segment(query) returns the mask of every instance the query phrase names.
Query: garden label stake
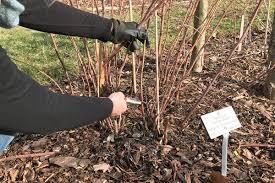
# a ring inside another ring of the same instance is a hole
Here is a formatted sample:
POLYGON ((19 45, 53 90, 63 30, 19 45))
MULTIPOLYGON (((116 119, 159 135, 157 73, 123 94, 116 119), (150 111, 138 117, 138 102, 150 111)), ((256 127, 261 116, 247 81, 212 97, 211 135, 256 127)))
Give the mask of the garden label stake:
POLYGON ((236 129, 241 127, 241 125, 236 115, 236 114, 231 106, 225 108, 209 113, 202 116, 201 117, 202 120, 211 139, 213 139, 219 136, 223 135, 222 150, 222 163, 221 174, 224 176, 228 175, 227 174, 227 152, 229 136, 229 132, 236 129))
POLYGON ((227 174, 227 161, 228 149, 229 133, 225 133, 224 135, 223 133, 222 149, 222 163, 221 174, 224 176, 228 175, 227 174))

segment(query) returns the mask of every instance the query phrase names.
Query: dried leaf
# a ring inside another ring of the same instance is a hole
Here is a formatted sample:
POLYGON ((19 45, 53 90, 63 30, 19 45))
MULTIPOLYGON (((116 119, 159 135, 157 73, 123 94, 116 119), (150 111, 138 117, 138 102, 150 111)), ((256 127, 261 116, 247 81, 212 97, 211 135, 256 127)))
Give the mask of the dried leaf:
POLYGON ((201 164, 205 167, 214 167, 215 165, 215 164, 209 161, 207 161, 201 160, 200 163, 201 164))
POLYGON ((269 120, 272 120, 272 115, 266 110, 264 106, 259 105, 255 105, 255 106, 262 114, 264 116, 269 120))
POLYGON ((136 132, 131 136, 134 138, 138 138, 142 137, 143 134, 141 133, 136 132))
POLYGON ((84 168, 85 168, 90 165, 91 161, 90 163, 90 160, 86 159, 80 159, 79 164, 78 162, 79 167, 84 168))
POLYGON ((185 179, 186 183, 191 183, 191 173, 189 172, 188 171, 185 175, 185 179))
POLYGON ((171 169, 164 168, 163 171, 164 171, 164 175, 166 179, 170 178, 172 175, 173 170, 171 169))
POLYGON ((180 157, 182 162, 184 162, 190 165, 194 164, 192 162, 192 161, 187 158, 183 152, 177 152, 176 155, 180 157))
POLYGON ((201 183, 201 182, 197 176, 196 174, 193 180, 194 183, 201 183))
POLYGON ((115 142, 114 138, 114 134, 112 134, 107 137, 107 142, 113 142, 111 143, 115 142))
POLYGON ((214 62, 217 62, 218 58, 217 56, 213 56, 209 58, 211 59, 210 60, 214 62))
POLYGON ((92 183, 107 183, 109 182, 105 179, 100 179, 94 178, 92 183))
POLYGON ((89 160, 84 159, 80 159, 73 157, 54 157, 49 159, 50 163, 57 165, 64 168, 73 168, 77 169, 79 168, 83 168, 87 167, 90 162, 89 160))
POLYGON ((11 169, 9 172, 10 177, 12 182, 16 182, 17 177, 19 173, 19 170, 17 169, 11 169))
POLYGON ((251 160, 253 157, 252 153, 247 149, 243 149, 243 154, 242 152, 243 156, 244 156, 249 159, 251 160))
POLYGON ((272 120, 272 116, 265 108, 265 107, 256 103, 253 103, 251 100, 249 101, 240 100, 243 102, 244 102, 245 105, 249 107, 252 107, 260 111, 262 115, 266 117, 268 120, 272 120))
POLYGON ((171 164, 173 168, 173 171, 176 172, 180 169, 182 168, 180 167, 182 167, 180 162, 177 160, 173 160, 172 159, 171 164))
POLYGON ((137 165, 139 163, 140 159, 140 151, 137 151, 133 158, 134 158, 134 163, 137 165))
POLYGON ((38 171, 49 166, 49 165, 48 161, 42 161, 44 162, 40 163, 36 169, 36 171, 38 171))
POLYGON ((32 162, 29 162, 25 167, 23 174, 23 182, 32 182, 34 180, 35 176, 35 172, 32 167, 32 162))
POLYGON ((232 101, 236 101, 244 98, 246 97, 242 94, 237 96, 233 98, 232 97, 232 101))
POLYGON ((245 172, 243 172, 240 170, 234 167, 232 167, 229 172, 231 174, 232 174, 239 179, 245 179, 246 175, 247 176, 245 172))
POLYGON ((162 150, 162 154, 165 155, 166 155, 174 148, 172 146, 168 145, 164 145, 162 150))
POLYGON ((44 146, 48 143, 48 139, 46 138, 42 138, 38 140, 33 142, 31 145, 32 148, 35 148, 44 146))
POLYGON ((104 174, 106 171, 110 172, 111 170, 111 166, 109 164, 105 163, 99 163, 101 164, 94 165, 93 168, 95 172, 99 171, 103 171, 104 174))
POLYGON ((57 165, 61 167, 67 168, 71 167, 73 168, 77 168, 78 164, 78 160, 79 161, 77 158, 73 157, 52 157, 54 158, 50 158, 50 163, 57 165))

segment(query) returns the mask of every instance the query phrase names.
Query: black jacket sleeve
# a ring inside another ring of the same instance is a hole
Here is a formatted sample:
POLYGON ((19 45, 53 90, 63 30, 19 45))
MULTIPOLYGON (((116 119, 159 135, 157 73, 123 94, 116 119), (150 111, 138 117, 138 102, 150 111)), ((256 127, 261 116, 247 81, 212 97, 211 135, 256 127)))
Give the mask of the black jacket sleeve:
POLYGON ((19 70, 6 54, 5 50, 0 47, 0 131, 11 132, 34 133, 47 133, 61 130, 70 129, 88 124, 95 121, 103 119, 111 115, 113 105, 111 100, 107 98, 83 97, 65 95, 54 93, 41 86, 36 82, 19 70))
POLYGON ((25 6, 25 10, 20 17, 20 25, 29 28, 45 32, 67 35, 83 37, 98 39, 105 42, 110 40, 112 26, 112 22, 111 20, 94 14, 79 10, 57 1, 50 6, 47 5, 45 0, 18 0, 25 6))

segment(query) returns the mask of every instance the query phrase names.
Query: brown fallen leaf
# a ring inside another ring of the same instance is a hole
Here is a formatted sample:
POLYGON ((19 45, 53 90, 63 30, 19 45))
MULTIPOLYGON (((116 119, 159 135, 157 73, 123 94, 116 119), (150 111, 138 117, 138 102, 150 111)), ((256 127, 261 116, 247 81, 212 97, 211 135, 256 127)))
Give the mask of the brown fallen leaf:
POLYGON ((194 183, 201 183, 201 182, 197 176, 196 174, 193 180, 194 183))
POLYGON ((264 106, 260 105, 256 104, 258 105, 255 105, 255 109, 256 107, 262 114, 264 116, 269 120, 272 120, 272 114, 269 114, 271 113, 267 111, 264 106))
POLYGON ((46 138, 41 138, 38 140, 33 142, 31 145, 32 148, 36 148, 44 146, 48 143, 48 139, 46 138))
POLYGON ((23 182, 33 182, 35 177, 35 171, 34 171, 32 166, 32 162, 30 162, 26 164, 23 174, 23 182))
POLYGON ((38 165, 35 170, 38 171, 39 171, 44 168, 48 167, 49 165, 48 161, 42 161, 44 162, 39 162, 38 165))
POLYGON ((191 173, 189 172, 188 171, 185 175, 185 182, 187 183, 191 183, 191 173))
POLYGON ((94 181, 91 183, 107 183, 109 182, 105 179, 99 179, 95 178, 91 181, 94 181))
POLYGON ((91 164, 89 163, 91 163, 89 159, 80 159, 79 163, 77 164, 79 165, 78 168, 81 168, 79 167, 84 168, 85 168, 91 164))
POLYGON ((84 161, 84 159, 80 159, 73 157, 52 157, 54 158, 50 158, 49 161, 52 164, 54 164, 64 168, 74 168, 76 169, 83 168, 87 167, 90 163, 90 161, 85 159, 84 161))
POLYGON ((259 112, 269 120, 272 120, 272 114, 266 110, 264 106, 260 105, 259 104, 254 102, 250 100, 251 101, 247 101, 242 99, 239 101, 242 101, 246 106, 251 107, 258 110, 259 112))
POLYGON ((10 177, 12 182, 16 182, 17 176, 18 178, 19 170, 17 169, 11 169, 9 172, 10 177))
POLYGON ((169 179, 171 176, 173 171, 174 170, 165 168, 163 169, 164 173, 164 177, 167 179, 169 179))
POLYGON ((213 172, 212 174, 211 172, 210 178, 212 182, 213 183, 229 183, 229 179, 228 178, 223 176, 224 175, 220 175, 222 174, 218 172, 213 172))
POLYGON ((192 162, 192 161, 187 158, 183 152, 177 152, 176 155, 180 157, 182 162, 184 162, 190 165, 194 164, 192 162))
POLYGON ((205 167, 214 167, 215 165, 215 164, 209 161, 200 160, 202 161, 198 162, 203 165, 205 167))
POLYGON ((229 174, 231 174, 238 178, 239 179, 246 179, 244 178, 248 175, 246 173, 234 167, 232 167, 229 172, 229 174))
POLYGON ((140 156, 140 151, 137 151, 134 156, 133 159, 134 157, 134 163, 137 165, 139 163, 141 155, 140 156))
POLYGON ((173 148, 172 146, 168 145, 164 145, 162 149, 162 153, 163 155, 167 155, 173 148))
POLYGON ((243 149, 243 151, 242 155, 249 159, 250 161, 253 157, 253 156, 251 152, 247 149, 243 149))
POLYGON ((95 172, 99 171, 103 171, 104 174, 106 171, 110 172, 112 168, 109 164, 105 163, 99 163, 101 164, 94 165, 93 168, 95 172))

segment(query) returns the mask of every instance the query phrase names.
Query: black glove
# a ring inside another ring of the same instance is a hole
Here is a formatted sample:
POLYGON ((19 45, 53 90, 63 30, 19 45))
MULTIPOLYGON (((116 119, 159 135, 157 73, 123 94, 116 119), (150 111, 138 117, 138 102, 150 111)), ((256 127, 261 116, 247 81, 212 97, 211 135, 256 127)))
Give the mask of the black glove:
POLYGON ((111 39, 110 41, 116 44, 121 43, 123 43, 123 46, 127 48, 129 52, 134 52, 134 51, 139 49, 139 47, 137 43, 137 39, 138 40, 143 43, 146 41, 146 47, 149 48, 150 46, 150 42, 148 34, 146 29, 144 28, 138 28, 138 24, 135 22, 126 22, 114 19, 112 19, 113 23, 111 39))

